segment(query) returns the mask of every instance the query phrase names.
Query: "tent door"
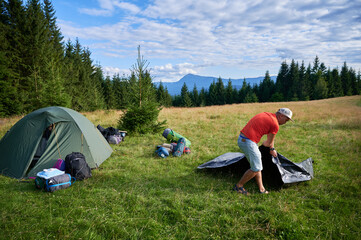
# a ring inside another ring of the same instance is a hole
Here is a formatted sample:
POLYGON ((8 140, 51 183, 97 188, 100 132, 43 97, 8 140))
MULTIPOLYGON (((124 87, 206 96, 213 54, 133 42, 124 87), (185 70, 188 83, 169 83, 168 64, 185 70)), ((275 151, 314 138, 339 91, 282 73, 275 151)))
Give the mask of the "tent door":
POLYGON ((51 124, 53 125, 48 126, 44 131, 41 139, 30 165, 29 166, 26 172, 27 173, 34 167, 35 167, 38 161, 41 157, 42 155, 45 151, 46 150, 48 141, 53 130, 54 128, 55 130, 55 124, 51 124))

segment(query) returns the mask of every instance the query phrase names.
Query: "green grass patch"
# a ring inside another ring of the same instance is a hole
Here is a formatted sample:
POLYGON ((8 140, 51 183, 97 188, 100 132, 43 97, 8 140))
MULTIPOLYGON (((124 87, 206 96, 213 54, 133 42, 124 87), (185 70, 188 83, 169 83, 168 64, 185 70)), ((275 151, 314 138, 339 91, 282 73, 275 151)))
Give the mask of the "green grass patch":
MULTIPOLYGON (((295 162, 300 162, 310 157, 314 158, 314 168, 315 178, 311 181, 287 186, 279 190, 272 190, 269 195, 253 194, 247 198, 230 190, 240 178, 240 174, 218 171, 202 171, 195 169, 201 164, 227 152, 238 151, 237 138, 240 129, 255 112, 277 110, 279 103, 243 105, 233 105, 191 109, 183 109, 180 116, 179 109, 165 109, 160 118, 166 119, 170 127, 190 140, 192 153, 179 158, 171 157, 164 159, 157 157, 154 152, 156 145, 164 143, 165 139, 160 135, 129 136, 123 143, 113 146, 114 152, 100 167, 92 172, 93 177, 86 180, 76 182, 70 188, 52 193, 42 192, 36 189, 33 180, 21 181, 0 175, 0 232, 0 239, 359 239, 361 224, 360 184, 361 161, 361 126, 359 105, 361 98, 357 96, 323 101, 286 103, 295 113, 295 123, 288 123, 281 127, 276 139, 276 147, 279 152, 295 162), (346 122, 339 113, 320 118, 316 113, 326 105, 335 110, 349 108, 351 112, 346 122)), ((252 193, 257 193, 257 187, 252 180, 246 187, 252 193)), ((109 115, 92 117, 99 120, 98 124, 108 121, 109 115)), ((9 129, 8 125, 0 131, 4 133, 9 129)))

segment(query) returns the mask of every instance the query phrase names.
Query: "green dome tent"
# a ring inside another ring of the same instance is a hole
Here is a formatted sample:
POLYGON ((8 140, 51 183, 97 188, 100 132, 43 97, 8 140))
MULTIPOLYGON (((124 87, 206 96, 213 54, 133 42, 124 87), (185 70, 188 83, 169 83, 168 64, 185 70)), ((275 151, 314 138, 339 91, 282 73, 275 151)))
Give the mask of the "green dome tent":
POLYGON ((16 123, 4 136, 0 141, 0 173, 15 178, 34 177, 40 171, 44 169, 51 168, 59 158, 65 159, 66 155, 75 152, 79 152, 83 153, 90 168, 96 168, 111 155, 112 149, 98 130, 88 119, 76 111, 62 107, 47 107, 35 111, 27 115, 16 123))

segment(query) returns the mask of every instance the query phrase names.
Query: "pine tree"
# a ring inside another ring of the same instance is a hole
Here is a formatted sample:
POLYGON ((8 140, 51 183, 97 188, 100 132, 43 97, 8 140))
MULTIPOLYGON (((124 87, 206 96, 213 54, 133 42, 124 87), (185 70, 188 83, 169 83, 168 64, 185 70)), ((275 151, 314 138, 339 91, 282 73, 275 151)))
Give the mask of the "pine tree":
POLYGON ((196 85, 195 83, 192 91, 190 94, 190 95, 192 102, 192 106, 198 107, 199 105, 200 107, 199 95, 196 85))
MULTIPOLYGON (((286 98, 287 98, 289 87, 288 83, 289 69, 288 65, 285 60, 281 65, 279 72, 277 76, 276 85, 276 91, 286 98)), ((281 102, 283 100, 282 98, 281 102)), ((280 94, 279 96, 281 96, 280 94)))
POLYGON ((47 64, 49 59, 48 50, 49 31, 47 27, 47 24, 44 13, 38 0, 31 0, 27 2, 26 9, 26 20, 25 27, 23 30, 24 39, 23 46, 24 46, 23 51, 24 68, 23 75, 24 79, 21 85, 24 86, 28 96, 28 100, 25 104, 25 111, 31 111, 46 106, 49 95, 47 95, 47 89, 48 89, 46 80, 49 66, 47 64))
POLYGON ((333 92, 331 96, 332 97, 338 97, 343 96, 343 89, 340 74, 339 76, 339 72, 337 68, 334 68, 332 71, 332 78, 334 83, 333 86, 333 92))
POLYGON ((214 80, 210 85, 208 90, 206 100, 206 104, 207 106, 216 105, 217 103, 217 95, 216 84, 214 80))
POLYGON ((157 122, 158 116, 161 109, 159 104, 156 99, 156 89, 153 84, 148 70, 147 69, 148 63, 143 58, 140 54, 140 45, 138 48, 138 54, 137 63, 133 65, 131 70, 132 72, 129 82, 132 86, 132 90, 136 93, 135 96, 128 95, 130 101, 127 106, 125 113, 120 117, 118 127, 120 129, 126 130, 130 133, 138 133, 143 134, 151 132, 155 133, 160 131, 165 125, 166 121, 161 122, 157 122))
POLYGON ((232 104, 235 103, 239 103, 239 90, 238 92, 237 88, 234 87, 232 91, 232 104))
POLYGON ((323 76, 322 77, 322 72, 319 70, 316 75, 317 83, 314 87, 315 88, 314 93, 314 99, 322 99, 327 98, 328 94, 328 91, 327 84, 323 76))
POLYGON ((313 89, 311 84, 312 72, 311 68, 311 64, 309 64, 306 70, 304 84, 305 82, 305 99, 303 100, 310 100, 312 95, 313 95, 313 89))
POLYGON ((292 59, 287 77, 287 83, 286 92, 284 92, 285 95, 287 100, 292 101, 298 101, 299 98, 298 97, 297 93, 299 86, 299 78, 298 63, 294 63, 296 62, 292 59))
POLYGON ((5 2, 0 1, 0 55, 0 117, 4 117, 20 113, 20 104, 17 98, 15 81, 13 80, 17 78, 12 68, 13 63, 11 59, 11 47, 7 37, 10 31, 10 20, 5 6, 5 2))
POLYGON ((160 82, 158 87, 157 90, 157 100, 160 104, 160 105, 164 106, 164 87, 162 82, 160 82))
POLYGON ((204 88, 202 88, 199 94, 200 107, 201 105, 202 107, 207 105, 207 96, 208 94, 204 88))
POLYGON ((112 81, 111 81, 109 76, 107 76, 104 81, 103 86, 104 95, 105 103, 107 109, 112 109, 116 108, 116 99, 113 86, 112 81))
POLYGON ((192 100, 191 100, 187 85, 185 84, 187 83, 184 83, 181 89, 181 106, 186 107, 191 107, 192 105, 192 100))
POLYGON ((167 89, 167 88, 164 87, 162 82, 160 82, 157 91, 157 100, 160 104, 162 106, 168 107, 172 105, 172 99, 167 89))
POLYGON ((234 101, 233 92, 233 88, 231 79, 229 79, 225 90, 225 103, 228 104, 232 104, 234 101))
MULTIPOLYGON (((326 69, 326 68, 323 63, 320 63, 318 56, 316 56, 314 61, 312 71, 310 77, 310 84, 311 88, 310 89, 310 93, 311 99, 319 99, 319 93, 314 92, 316 91, 315 87, 317 84, 321 76, 324 77, 324 73, 326 69)), ((323 81, 325 81, 324 78, 323 81)))
POLYGON ((240 103, 244 103, 245 101, 246 96, 248 91, 249 91, 248 88, 249 88, 249 84, 247 84, 246 79, 244 79, 242 85, 241 89, 239 91, 238 98, 238 102, 240 103))
POLYGON ((297 90, 297 94, 300 100, 305 101, 303 100, 307 100, 307 95, 308 97, 307 90, 307 80, 306 69, 304 63, 304 61, 302 61, 302 63, 299 69, 299 84, 297 90))
POLYGON ((6 39, 8 40, 8 46, 7 57, 9 62, 11 62, 11 66, 9 66, 9 71, 13 73, 11 80, 11 85, 15 88, 17 93, 13 99, 14 105, 19 107, 14 111, 9 111, 16 113, 24 113, 24 102, 28 101, 28 93, 26 84, 24 84, 24 76, 23 72, 25 67, 23 61, 24 44, 24 33, 26 18, 25 11, 25 7, 21 4, 24 3, 20 0, 10 0, 4 3, 5 12, 4 17, 5 23, 8 27, 6 35, 6 39))
POLYGON ((168 90, 166 86, 164 92, 164 94, 165 98, 164 96, 164 106, 168 107, 172 106, 172 96, 170 95, 168 90))
POLYGON ((58 105, 68 107, 70 107, 71 103, 71 97, 67 93, 65 89, 64 65, 63 56, 64 52, 62 40, 63 40, 60 30, 56 24, 55 10, 49 0, 44 0, 44 4, 43 8, 46 25, 46 32, 47 40, 45 43, 46 47, 44 53, 42 53, 46 55, 46 61, 44 69, 44 74, 45 84, 44 89, 45 95, 44 106, 53 105, 58 105))
POLYGON ((113 88, 115 96, 115 108, 118 109, 126 109, 124 108, 128 105, 127 92, 127 81, 125 77, 120 78, 119 74, 115 74, 117 75, 114 75, 112 80, 113 82, 113 88))
POLYGON ((350 76, 348 68, 346 62, 344 62, 344 64, 341 70, 341 80, 342 84, 343 92, 344 95, 348 96, 352 95, 352 86, 351 81, 352 81, 350 76))
POLYGON ((258 94, 260 103, 261 102, 266 102, 270 101, 271 97, 274 92, 275 88, 275 84, 274 83, 271 79, 269 73, 269 71, 266 71, 265 77, 263 81, 260 83, 259 88, 259 94, 258 94))
POLYGON ((359 94, 358 87, 358 82, 356 72, 354 69, 350 68, 349 72, 351 80, 352 95, 355 95, 359 94))
POLYGON ((357 93, 356 94, 360 95, 361 93, 361 71, 358 71, 357 80, 357 93))
POLYGON ((219 77, 216 83, 215 88, 216 95, 215 104, 218 105, 224 105, 225 103, 225 90, 222 78, 220 77, 219 77))

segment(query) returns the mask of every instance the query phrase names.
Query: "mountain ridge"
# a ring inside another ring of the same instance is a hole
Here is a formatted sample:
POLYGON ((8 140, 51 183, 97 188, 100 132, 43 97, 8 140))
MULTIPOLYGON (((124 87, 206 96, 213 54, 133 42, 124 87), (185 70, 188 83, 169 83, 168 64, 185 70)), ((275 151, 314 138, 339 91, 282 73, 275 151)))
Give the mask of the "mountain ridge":
MULTIPOLYGON (((180 95, 181 89, 185 82, 188 88, 188 91, 192 91, 195 85, 198 91, 199 91, 203 88, 208 91, 210 85, 214 82, 217 82, 219 77, 203 76, 192 74, 188 74, 184 76, 178 81, 174 82, 162 82, 163 86, 168 90, 169 94, 173 96, 176 95, 180 95)), ((238 89, 242 86, 244 79, 252 86, 256 84, 260 84, 261 81, 263 81, 264 77, 254 77, 256 78, 229 79, 222 78, 223 83, 225 86, 228 84, 228 80, 231 80, 232 86, 238 89)), ((154 82, 155 86, 158 87, 161 82, 154 82)), ((276 76, 271 76, 272 81, 276 81, 276 76)))

